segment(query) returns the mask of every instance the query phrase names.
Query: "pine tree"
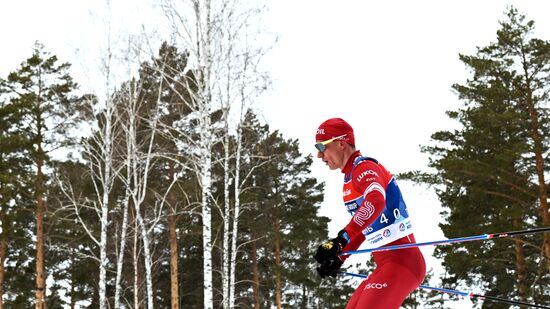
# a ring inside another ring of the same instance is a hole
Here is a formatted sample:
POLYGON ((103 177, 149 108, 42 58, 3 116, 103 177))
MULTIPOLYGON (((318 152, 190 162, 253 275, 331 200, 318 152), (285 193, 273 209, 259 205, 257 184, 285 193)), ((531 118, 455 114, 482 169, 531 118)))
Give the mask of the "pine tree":
POLYGON ((25 279, 32 275, 32 271, 28 265, 28 258, 31 254, 30 249, 32 245, 30 241, 32 233, 32 174, 29 168, 31 164, 29 157, 31 146, 30 137, 24 129, 22 110, 21 104, 17 102, 9 102, 9 90, 4 79, 0 79, 0 308, 4 308, 4 298, 6 307, 19 306, 23 307, 30 306, 29 301, 31 297, 32 286, 30 281, 25 279))
MULTIPOLYGON (((497 32, 497 42, 479 49, 476 55, 459 55, 461 59, 474 74, 464 85, 458 84, 453 86, 464 103, 463 109, 448 112, 449 117, 459 122, 462 127, 458 130, 437 132, 431 136, 437 145, 424 147, 424 151, 432 155, 430 166, 437 171, 433 176, 416 175, 415 179, 436 185, 438 196, 445 210, 443 214, 447 222, 439 224, 448 238, 511 230, 516 230, 549 225, 545 191, 543 165, 540 158, 547 154, 548 136, 548 86, 547 82, 550 71, 550 44, 546 41, 530 38, 534 25, 533 21, 528 22, 512 7, 507 14, 507 20, 501 23, 502 28, 497 32)), ((548 253, 544 244, 550 236, 532 235, 519 240, 501 240, 467 243, 436 248, 436 256, 444 258, 444 264, 451 277, 444 279, 444 284, 454 285, 460 282, 485 288, 487 295, 546 303, 549 297, 544 291, 550 280, 548 253)), ((500 308, 500 304, 484 302, 483 308, 500 308)))
POLYGON ((18 70, 9 74, 4 86, 10 93, 10 102, 21 107, 22 123, 26 124, 25 128, 33 146, 29 156, 33 163, 35 172, 35 179, 34 195, 36 203, 36 273, 36 308, 45 308, 46 300, 46 279, 44 255, 44 214, 46 210, 46 197, 47 177, 45 169, 50 159, 50 152, 66 145, 69 133, 68 131, 78 118, 79 113, 75 111, 75 104, 78 100, 71 94, 77 87, 68 72, 70 64, 66 63, 59 64, 56 56, 51 56, 45 51, 43 46, 37 43, 32 56, 22 63, 18 70))
MULTIPOLYGON (((508 20, 501 23, 502 29, 497 32, 498 41, 482 51, 480 56, 484 56, 494 62, 495 71, 503 73, 487 72, 483 74, 488 80, 496 76, 509 76, 509 98, 513 103, 515 109, 524 115, 524 121, 521 129, 528 137, 528 150, 525 154, 528 161, 527 170, 537 180, 532 182, 537 186, 538 204, 538 219, 546 226, 550 226, 550 211, 548 203, 548 186, 545 179, 545 175, 548 170, 548 164, 545 160, 549 153, 550 133, 549 96, 550 86, 548 82, 550 78, 550 41, 533 38, 534 21, 526 21, 524 15, 520 14, 515 8, 511 8, 507 14, 508 20)), ((543 249, 545 253, 548 273, 550 273, 550 233, 545 233, 543 249)))
MULTIPOLYGON (((97 278, 99 278, 99 269, 96 257, 98 255, 96 243, 91 239, 82 225, 84 223, 89 231, 98 236, 100 228, 95 209, 90 206, 98 202, 94 197, 95 192, 88 166, 81 162, 64 161, 53 164, 54 184, 49 190, 49 210, 52 214, 48 223, 49 253, 46 265, 50 272, 57 287, 52 290, 52 294, 59 294, 63 293, 68 301, 61 304, 74 308, 80 303, 89 303, 93 304, 90 308, 99 308, 97 300, 98 289, 97 278), (75 211, 76 206, 79 210, 75 211)), ((50 298, 47 305, 51 305, 50 298)))
POLYGON ((276 307, 283 308, 314 308, 343 307, 352 291, 349 285, 344 284, 341 279, 333 280, 326 290, 318 288, 320 279, 315 271, 314 260, 310 258, 319 243, 328 238, 328 218, 318 216, 317 212, 322 200, 322 185, 309 175, 312 158, 301 154, 296 140, 287 140, 277 131, 270 131, 268 126, 259 124, 254 114, 248 113, 243 130, 244 143, 255 145, 251 153, 247 153, 243 161, 243 169, 256 165, 258 160, 270 159, 256 171, 242 197, 244 210, 241 218, 242 228, 244 235, 242 241, 248 244, 239 276, 240 280, 252 282, 253 295, 243 293, 249 286, 242 286, 237 289, 240 295, 248 295, 240 299, 241 304, 246 298, 250 303, 242 303, 254 308, 276 307))
MULTIPOLYGON (((169 273, 165 273, 170 278, 163 278, 161 274, 158 280, 164 280, 170 283, 170 293, 166 299, 170 299, 170 305, 172 309, 180 308, 178 262, 178 235, 177 231, 181 214, 190 210, 189 192, 183 189, 189 182, 196 183, 195 177, 184 172, 189 167, 190 163, 186 157, 179 154, 181 143, 185 138, 179 129, 177 123, 183 119, 192 111, 189 104, 192 100, 193 82, 194 78, 191 71, 185 71, 188 64, 188 53, 179 51, 175 46, 163 43, 159 49, 158 56, 141 65, 140 78, 144 90, 141 95, 140 101, 150 102, 151 105, 159 105, 161 113, 159 117, 159 132, 155 140, 155 150, 159 157, 152 173, 150 185, 151 196, 159 203, 165 203, 163 220, 159 222, 158 229, 163 229, 165 236, 159 235, 158 240, 171 244, 168 252, 170 264, 169 273)), ((158 287, 156 296, 164 294, 168 289, 158 287)), ((193 145, 185 145, 184 147, 193 149, 193 145)))

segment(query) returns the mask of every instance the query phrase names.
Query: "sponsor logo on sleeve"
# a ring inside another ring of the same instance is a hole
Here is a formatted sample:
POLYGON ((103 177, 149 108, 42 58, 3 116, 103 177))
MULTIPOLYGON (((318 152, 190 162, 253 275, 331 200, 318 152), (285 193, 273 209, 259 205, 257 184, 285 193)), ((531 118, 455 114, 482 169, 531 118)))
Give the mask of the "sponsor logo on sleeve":
POLYGON ((347 204, 346 203, 347 210, 350 211, 355 211, 358 207, 358 206, 355 202, 351 202, 347 204))
POLYGON ((378 173, 372 170, 368 170, 364 171, 356 177, 357 182, 360 182, 364 177, 368 175, 372 175, 378 177, 379 177, 378 173))
POLYGON ((373 204, 368 201, 366 201, 363 207, 360 207, 354 216, 353 219, 356 224, 360 226, 363 226, 366 220, 368 220, 373 214, 375 210, 375 208, 373 204))

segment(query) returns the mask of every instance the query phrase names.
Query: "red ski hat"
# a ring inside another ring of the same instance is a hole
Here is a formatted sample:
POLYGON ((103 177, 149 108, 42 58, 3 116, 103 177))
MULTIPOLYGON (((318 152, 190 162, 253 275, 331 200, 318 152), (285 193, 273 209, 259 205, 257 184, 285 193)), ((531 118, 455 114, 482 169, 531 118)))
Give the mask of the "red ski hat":
POLYGON ((347 122, 340 118, 331 118, 322 123, 317 130, 316 135, 316 141, 325 141, 335 137, 346 135, 340 139, 352 145, 355 145, 354 134, 353 129, 347 122))

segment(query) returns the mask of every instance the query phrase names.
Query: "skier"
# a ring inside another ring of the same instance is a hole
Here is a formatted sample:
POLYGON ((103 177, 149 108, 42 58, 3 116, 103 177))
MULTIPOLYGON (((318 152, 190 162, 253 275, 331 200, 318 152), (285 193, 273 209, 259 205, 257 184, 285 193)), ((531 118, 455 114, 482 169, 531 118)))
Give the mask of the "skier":
MULTIPOLYGON (((344 175, 343 198, 346 209, 352 216, 350 221, 334 238, 319 246, 314 257, 319 264, 317 271, 321 277, 330 276, 334 277, 340 272, 340 268, 347 257, 342 252, 356 250, 363 242, 369 248, 415 243, 411 222, 400 190, 393 176, 375 159, 363 156, 355 147, 354 133, 352 127, 341 118, 331 118, 322 123, 316 131, 316 141, 317 155, 331 170, 340 169, 344 175)), ((345 309, 388 309, 399 308, 406 297, 421 284, 425 276, 426 268, 423 256, 418 247, 398 250, 376 252, 372 253, 377 266, 370 276, 362 282, 352 295, 345 309)))

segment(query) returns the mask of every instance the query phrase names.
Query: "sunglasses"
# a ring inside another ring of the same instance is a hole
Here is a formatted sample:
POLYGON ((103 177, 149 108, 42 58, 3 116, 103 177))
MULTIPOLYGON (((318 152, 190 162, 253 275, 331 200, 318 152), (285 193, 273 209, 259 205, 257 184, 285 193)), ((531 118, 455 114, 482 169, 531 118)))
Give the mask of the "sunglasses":
POLYGON ((326 145, 327 145, 332 142, 338 139, 340 139, 346 136, 348 134, 343 134, 345 135, 338 136, 315 144, 316 149, 320 152, 323 153, 326 149, 326 145))

